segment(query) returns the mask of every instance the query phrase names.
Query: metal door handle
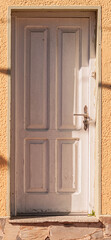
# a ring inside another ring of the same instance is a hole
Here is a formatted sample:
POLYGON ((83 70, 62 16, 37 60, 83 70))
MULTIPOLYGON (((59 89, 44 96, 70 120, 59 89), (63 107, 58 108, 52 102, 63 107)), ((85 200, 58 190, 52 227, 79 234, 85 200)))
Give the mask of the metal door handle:
POLYGON ((80 116, 84 117, 83 124, 84 122, 84 130, 86 131, 88 127, 89 124, 89 120, 94 121, 89 117, 88 112, 88 108, 86 104, 84 107, 84 112, 82 115, 81 113, 73 114, 75 116, 80 116))

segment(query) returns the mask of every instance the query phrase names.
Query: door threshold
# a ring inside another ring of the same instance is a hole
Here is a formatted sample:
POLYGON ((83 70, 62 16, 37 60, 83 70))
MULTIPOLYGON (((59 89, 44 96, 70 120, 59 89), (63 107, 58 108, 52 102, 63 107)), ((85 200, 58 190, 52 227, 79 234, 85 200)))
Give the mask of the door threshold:
POLYGON ((13 217, 9 219, 9 223, 16 224, 20 224, 18 223, 25 224, 33 224, 50 223, 68 223, 66 224, 75 223, 93 223, 91 222, 95 223, 99 222, 99 219, 97 217, 91 216, 87 216, 83 215, 79 216, 75 215, 77 216, 72 215, 74 216, 69 215, 71 216, 67 215, 69 216, 23 216, 13 217))

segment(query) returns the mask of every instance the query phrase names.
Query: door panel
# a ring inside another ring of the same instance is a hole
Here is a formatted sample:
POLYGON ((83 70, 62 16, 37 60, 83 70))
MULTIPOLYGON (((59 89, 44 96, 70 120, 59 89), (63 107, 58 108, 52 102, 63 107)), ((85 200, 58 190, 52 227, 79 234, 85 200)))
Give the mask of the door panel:
POLYGON ((25 122, 26 128, 35 129, 43 129, 47 128, 48 101, 47 100, 48 96, 47 91, 48 93, 47 84, 48 84, 47 73, 48 62, 47 55, 47 33, 49 31, 45 28, 41 27, 41 28, 25 26, 24 33, 25 34, 24 38, 24 58, 25 84, 25 90, 24 88, 25 94, 25 122))
POLYGON ((76 164, 77 158, 77 154, 78 148, 77 150, 78 142, 79 141, 68 139, 67 140, 61 139, 63 140, 58 140, 57 153, 58 151, 57 162, 57 170, 58 188, 58 192, 68 193, 72 193, 76 192, 76 184, 77 184, 76 180, 77 168, 76 164))
POLYGON ((48 140, 40 140, 36 139, 32 140, 26 139, 25 142, 25 156, 24 160, 25 166, 25 192, 28 193, 47 192, 48 190, 48 178, 49 174, 48 171, 49 167, 48 158, 48 140))
POLYGON ((16 53, 15 51, 16 58, 15 69, 16 67, 15 100, 15 155, 16 163, 15 167, 16 195, 16 214, 56 213, 60 212, 69 213, 84 213, 88 212, 88 190, 89 174, 88 170, 89 166, 88 155, 88 130, 84 131, 83 119, 75 117, 73 113, 84 112, 84 106, 89 104, 88 99, 89 77, 88 79, 89 63, 89 18, 69 18, 18 18, 16 20, 16 32, 15 37, 16 53))
POLYGON ((72 114, 75 113, 76 103, 77 105, 76 92, 76 84, 77 78, 76 73, 78 72, 79 68, 79 64, 80 59, 79 58, 79 54, 81 54, 80 45, 80 38, 79 34, 80 30, 69 26, 69 28, 64 27, 60 28, 59 26, 58 35, 58 64, 57 68, 58 72, 58 116, 59 129, 71 129, 75 128, 73 119, 72 114))

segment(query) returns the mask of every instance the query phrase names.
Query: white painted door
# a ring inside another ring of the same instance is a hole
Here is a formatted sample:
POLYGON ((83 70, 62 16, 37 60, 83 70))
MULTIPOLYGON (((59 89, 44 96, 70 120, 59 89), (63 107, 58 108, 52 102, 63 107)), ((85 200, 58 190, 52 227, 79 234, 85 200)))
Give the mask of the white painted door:
POLYGON ((89 62, 90 50, 89 46, 90 40, 90 18, 85 17, 51 18, 21 18, 17 17, 15 25, 15 44, 16 48, 15 55, 15 70, 16 68, 15 81, 15 164, 16 208, 16 214, 54 213, 88 213, 89 204, 89 151, 88 140, 89 130, 84 130, 83 118, 74 116, 75 113, 84 113, 84 107, 86 104, 89 108, 89 62))

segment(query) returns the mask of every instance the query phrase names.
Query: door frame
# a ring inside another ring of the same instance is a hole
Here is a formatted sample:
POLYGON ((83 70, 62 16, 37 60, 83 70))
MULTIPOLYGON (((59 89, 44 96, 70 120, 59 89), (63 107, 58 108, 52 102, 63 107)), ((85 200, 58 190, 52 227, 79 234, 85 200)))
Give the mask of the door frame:
MULTIPOLYGON (((14 22, 11 21, 12 17, 12 12, 35 11, 38 12, 48 11, 49 12, 55 11, 58 13, 59 11, 66 12, 72 11, 76 12, 80 12, 80 11, 84 14, 89 11, 92 12, 90 11, 96 12, 97 23, 96 30, 96 92, 96 122, 95 137, 96 141, 95 145, 94 158, 93 162, 94 162, 93 166, 95 169, 95 176, 94 180, 96 184, 95 183, 94 190, 94 201, 96 216, 102 215, 101 214, 101 113, 102 109, 101 102, 101 50, 101 7, 99 6, 85 6, 53 7, 46 6, 40 7, 18 7, 13 6, 8 8, 8 69, 13 69, 8 77, 8 163, 10 167, 8 171, 8 176, 7 199, 7 212, 9 216, 14 216, 15 214, 15 204, 16 206, 15 197, 15 160, 14 151, 11 149, 14 149, 14 113, 15 109, 14 102, 14 94, 12 97, 12 92, 14 93, 14 81, 12 86, 12 78, 13 80, 15 75, 14 68, 14 61, 12 63, 12 57, 14 60, 14 49, 13 49, 13 53, 12 55, 11 44, 12 41, 14 42, 14 35, 12 40, 12 34, 11 33, 13 30, 14 26, 14 22)), ((91 170, 90 169, 89 175, 91 174, 91 170)), ((91 191, 90 186, 89 188, 89 192, 91 191)), ((90 182, 89 186, 92 184, 90 182)), ((91 209, 88 210, 91 211, 91 209)), ((14 48, 15 46, 12 47, 14 48)), ((91 163, 91 158, 90 161, 91 163)))

